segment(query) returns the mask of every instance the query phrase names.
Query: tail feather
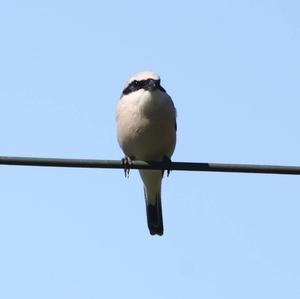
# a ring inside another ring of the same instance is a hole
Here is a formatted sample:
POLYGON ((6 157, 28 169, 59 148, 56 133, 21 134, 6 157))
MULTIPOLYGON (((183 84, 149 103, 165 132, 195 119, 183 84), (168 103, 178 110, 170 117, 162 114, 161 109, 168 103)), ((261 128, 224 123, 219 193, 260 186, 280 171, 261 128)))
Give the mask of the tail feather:
POLYGON ((146 206, 148 227, 151 235, 155 235, 155 234, 159 235, 163 235, 163 224, 162 209, 161 202, 160 189, 159 191, 155 196, 155 200, 151 200, 151 201, 147 198, 147 194, 145 190, 145 194, 146 206))

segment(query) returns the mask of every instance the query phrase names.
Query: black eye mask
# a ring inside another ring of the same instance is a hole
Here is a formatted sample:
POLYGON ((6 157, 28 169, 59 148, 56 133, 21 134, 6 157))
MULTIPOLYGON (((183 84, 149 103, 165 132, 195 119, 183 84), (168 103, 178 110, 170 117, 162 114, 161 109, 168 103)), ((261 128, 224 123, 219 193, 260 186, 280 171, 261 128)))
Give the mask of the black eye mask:
POLYGON ((160 84, 160 80, 148 79, 144 80, 140 80, 140 81, 135 80, 130 83, 123 91, 122 93, 123 95, 127 95, 130 94, 130 93, 138 90, 141 89, 152 91, 156 89, 161 90, 159 91, 165 92, 165 90, 160 84))

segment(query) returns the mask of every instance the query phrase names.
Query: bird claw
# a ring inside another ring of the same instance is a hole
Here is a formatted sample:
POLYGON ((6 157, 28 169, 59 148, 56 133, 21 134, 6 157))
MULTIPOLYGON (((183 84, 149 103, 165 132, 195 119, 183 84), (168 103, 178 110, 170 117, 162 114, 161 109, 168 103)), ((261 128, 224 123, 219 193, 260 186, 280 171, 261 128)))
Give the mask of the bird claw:
POLYGON ((162 161, 164 168, 162 171, 162 178, 164 175, 165 169, 167 172, 167 178, 170 174, 171 170, 171 166, 172 162, 170 158, 168 156, 164 156, 162 161))
POLYGON ((127 157, 122 158, 122 164, 124 168, 124 170, 125 178, 129 178, 129 174, 131 166, 133 163, 132 164, 132 160, 131 158, 126 156, 127 157))

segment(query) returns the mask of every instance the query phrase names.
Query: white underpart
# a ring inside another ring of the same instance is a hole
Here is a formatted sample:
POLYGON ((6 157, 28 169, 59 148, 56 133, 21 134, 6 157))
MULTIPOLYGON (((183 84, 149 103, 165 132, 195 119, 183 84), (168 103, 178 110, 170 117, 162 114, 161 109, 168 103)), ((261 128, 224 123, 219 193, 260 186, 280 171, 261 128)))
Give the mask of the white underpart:
MULTIPOLYGON (((161 161, 165 155, 171 158, 176 144, 176 132, 175 128, 176 112, 173 102, 168 94, 159 90, 151 91, 152 92, 141 89, 127 95, 123 95, 117 106, 117 127, 118 141, 126 156, 133 158, 136 160, 161 161)), ((155 201, 156 195, 161 190, 161 171, 157 171, 141 170, 140 173, 146 190, 148 201, 155 201)))

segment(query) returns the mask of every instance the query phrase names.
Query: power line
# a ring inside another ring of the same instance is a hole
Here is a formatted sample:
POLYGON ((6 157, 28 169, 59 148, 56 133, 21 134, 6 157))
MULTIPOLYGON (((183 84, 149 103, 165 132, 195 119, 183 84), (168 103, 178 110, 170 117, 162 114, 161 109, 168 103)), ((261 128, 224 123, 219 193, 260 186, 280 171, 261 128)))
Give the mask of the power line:
MULTIPOLYGON (((160 170, 168 168, 171 170, 192 171, 219 172, 244 173, 254 173, 277 174, 300 175, 300 167, 298 166, 261 165, 249 164, 236 164, 214 163, 175 162, 171 162, 171 164, 167 166, 162 162, 133 161, 130 169, 153 169, 160 170)), ((124 168, 121 160, 106 160, 84 159, 74 159, 52 158, 22 157, 18 157, 0 156, 0 165, 30 166, 53 167, 62 167, 85 168, 99 168, 122 169, 124 168)))

